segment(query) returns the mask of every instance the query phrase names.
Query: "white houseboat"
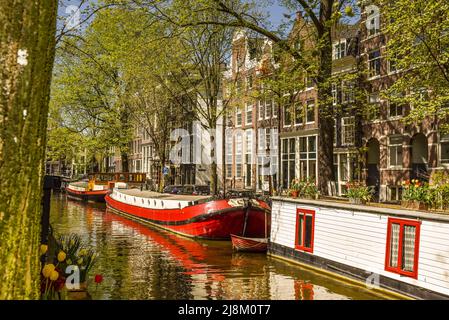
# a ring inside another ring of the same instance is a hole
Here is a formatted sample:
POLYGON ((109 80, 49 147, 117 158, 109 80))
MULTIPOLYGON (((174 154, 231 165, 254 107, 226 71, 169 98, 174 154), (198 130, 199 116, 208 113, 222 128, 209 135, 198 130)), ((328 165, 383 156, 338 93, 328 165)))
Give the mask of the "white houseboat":
POLYGON ((271 239, 269 246, 269 254, 287 259, 334 273, 415 298, 430 299, 449 299, 449 215, 418 211, 374 207, 324 201, 274 197, 272 206, 271 239))

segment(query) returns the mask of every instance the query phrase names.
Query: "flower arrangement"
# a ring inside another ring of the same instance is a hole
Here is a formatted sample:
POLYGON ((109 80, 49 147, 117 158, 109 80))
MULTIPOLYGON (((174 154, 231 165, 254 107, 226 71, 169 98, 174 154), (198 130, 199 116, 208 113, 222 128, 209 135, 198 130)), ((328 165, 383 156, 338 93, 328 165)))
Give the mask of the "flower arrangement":
POLYGON ((319 192, 315 182, 315 179, 311 178, 309 178, 305 180, 299 181, 301 180, 294 178, 296 179, 293 179, 290 185, 290 194, 295 198, 299 196, 302 197, 314 199, 319 195, 319 192))
POLYGON ((293 179, 290 185, 290 195, 294 198, 298 197, 300 190, 301 192, 301 187, 302 187, 300 182, 299 179, 295 179, 297 178, 293 179))
POLYGON ((402 193, 402 205, 408 208, 415 209, 427 209, 428 205, 431 203, 431 199, 429 189, 429 183, 422 182, 417 179, 413 179, 411 180, 407 180, 402 183, 403 190, 402 193))
POLYGON ((373 191, 371 187, 367 186, 362 182, 358 181, 350 181, 346 183, 347 191, 347 196, 352 204, 364 204, 372 199, 373 193, 373 191))
MULTIPOLYGON (((75 234, 69 235, 61 235, 57 237, 51 236, 52 240, 50 243, 51 249, 45 244, 41 245, 40 252, 44 262, 41 272, 41 298, 46 300, 55 299, 61 299, 65 298, 65 285, 68 278, 74 271, 79 273, 79 278, 78 288, 87 292, 86 290, 87 286, 86 282, 88 274, 95 262, 97 255, 93 250, 84 244, 79 236, 75 234)), ((97 283, 98 277, 95 278, 97 283)), ((74 279, 78 280, 76 276, 74 279)))

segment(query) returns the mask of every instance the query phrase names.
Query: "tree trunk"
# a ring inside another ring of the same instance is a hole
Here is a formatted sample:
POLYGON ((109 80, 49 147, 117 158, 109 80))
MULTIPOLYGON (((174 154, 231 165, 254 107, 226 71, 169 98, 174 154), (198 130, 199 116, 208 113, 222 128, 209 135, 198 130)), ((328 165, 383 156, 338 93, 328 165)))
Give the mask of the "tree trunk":
POLYGON ((334 177, 333 169, 333 153, 334 125, 331 84, 330 80, 332 75, 332 44, 330 28, 326 28, 320 38, 320 60, 317 79, 318 87, 318 106, 319 128, 318 151, 318 186, 322 195, 328 195, 328 182, 333 181, 334 177))
POLYGON ((57 0, 3 0, 0 5, 0 187, 0 299, 39 299, 39 287, 40 273, 39 254, 42 186, 43 184, 48 108, 52 68, 54 59, 57 0))

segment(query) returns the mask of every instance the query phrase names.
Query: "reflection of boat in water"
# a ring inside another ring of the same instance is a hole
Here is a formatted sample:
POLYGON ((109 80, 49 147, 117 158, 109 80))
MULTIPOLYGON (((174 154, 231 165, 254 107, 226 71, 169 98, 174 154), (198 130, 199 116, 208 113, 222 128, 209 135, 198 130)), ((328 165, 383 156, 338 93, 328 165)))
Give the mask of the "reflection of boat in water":
MULTIPOLYGON (((216 241, 213 244, 184 237, 158 229, 146 226, 140 223, 115 214, 108 209, 103 219, 106 221, 117 222, 122 226, 128 227, 146 237, 154 243, 160 246, 163 251, 168 253, 179 262, 182 267, 186 270, 185 274, 193 275, 198 274, 203 274, 212 280, 221 282, 224 278, 219 269, 214 272, 210 272, 210 268, 217 268, 213 266, 215 259, 220 258, 224 255, 219 252, 223 250, 230 254, 228 246, 221 246, 216 241)), ((231 265, 231 258, 229 262, 231 265)))
POLYGON ((230 239, 230 234, 243 234, 250 237, 261 237, 265 236, 266 222, 265 216, 271 211, 269 205, 262 200, 240 198, 232 199, 214 199, 209 196, 175 195, 144 191, 134 189, 126 190, 114 189, 112 193, 105 197, 108 207, 117 213, 151 224, 169 231, 181 234, 189 237, 218 240, 230 239))

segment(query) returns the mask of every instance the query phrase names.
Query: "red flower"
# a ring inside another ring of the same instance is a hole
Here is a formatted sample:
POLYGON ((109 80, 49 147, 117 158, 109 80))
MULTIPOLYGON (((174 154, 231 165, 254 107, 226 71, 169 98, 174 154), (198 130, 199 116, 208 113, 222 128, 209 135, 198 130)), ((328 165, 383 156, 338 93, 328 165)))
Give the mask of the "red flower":
POLYGON ((103 281, 103 276, 101 274, 97 274, 96 276, 95 274, 95 283, 99 284, 100 283, 103 281))

